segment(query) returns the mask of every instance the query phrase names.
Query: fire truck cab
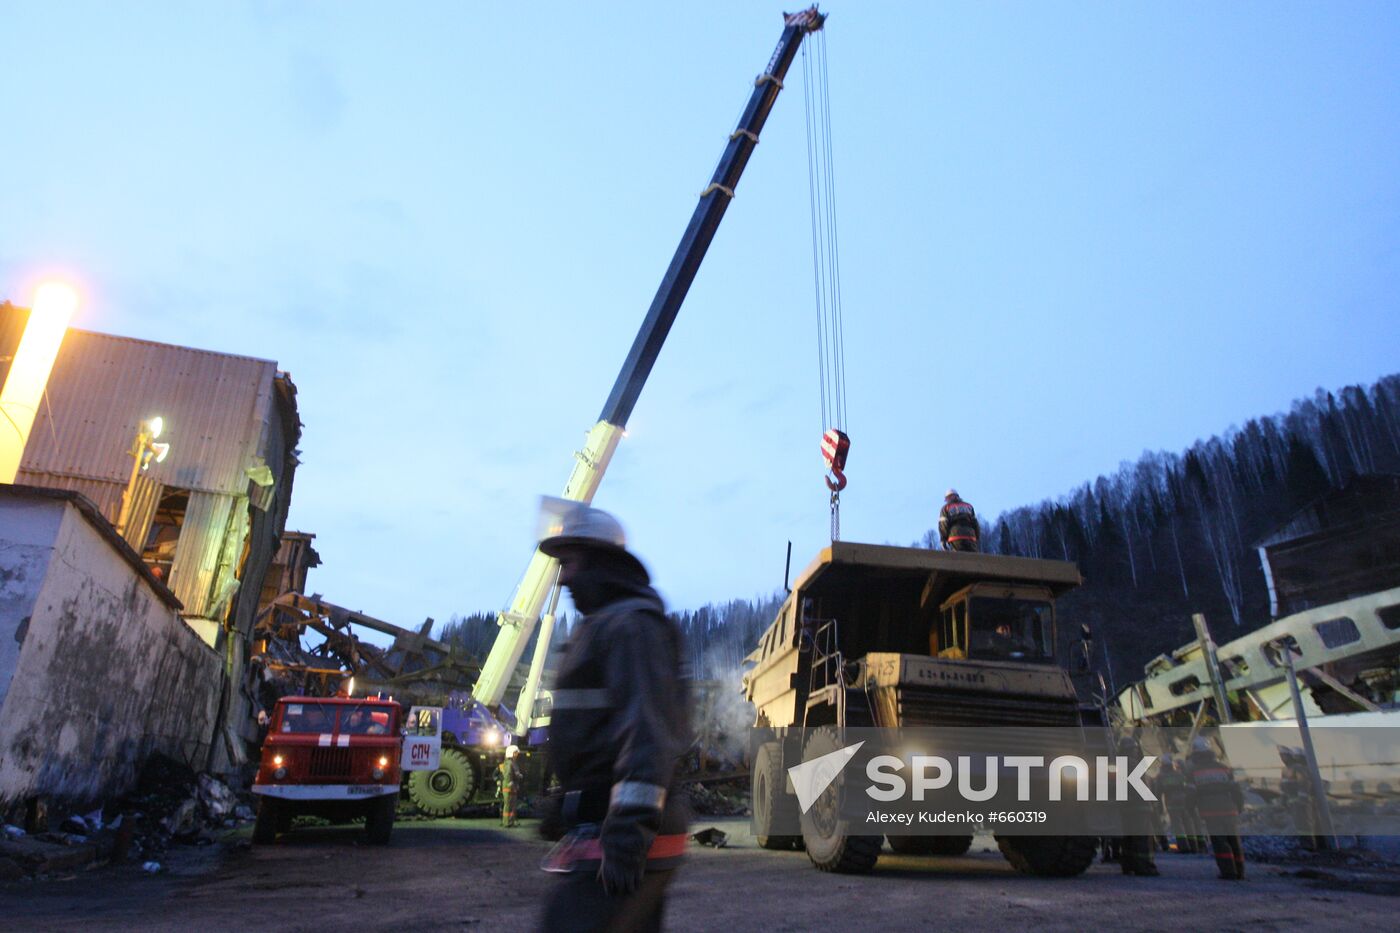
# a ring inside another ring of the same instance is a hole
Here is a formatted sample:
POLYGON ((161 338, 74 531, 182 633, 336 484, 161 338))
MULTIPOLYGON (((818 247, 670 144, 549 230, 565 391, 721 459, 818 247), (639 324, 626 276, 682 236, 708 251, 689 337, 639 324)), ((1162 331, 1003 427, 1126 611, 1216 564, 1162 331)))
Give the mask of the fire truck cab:
POLYGON ((270 843, 300 815, 313 815, 341 822, 363 817, 370 843, 387 844, 392 831, 403 771, 437 769, 441 738, 441 710, 433 707, 412 707, 405 721, 402 707, 392 699, 340 697, 284 697, 275 705, 252 790, 260 798, 253 838, 255 843, 270 843))

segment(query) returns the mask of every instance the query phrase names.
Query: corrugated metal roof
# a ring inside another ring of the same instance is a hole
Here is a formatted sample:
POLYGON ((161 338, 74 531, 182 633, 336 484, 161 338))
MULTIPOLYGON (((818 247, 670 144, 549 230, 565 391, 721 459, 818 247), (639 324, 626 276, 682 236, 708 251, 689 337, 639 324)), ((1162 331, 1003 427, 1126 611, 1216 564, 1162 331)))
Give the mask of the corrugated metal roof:
POLYGON ((48 385, 47 400, 35 420, 21 466, 28 479, 48 485, 68 485, 57 477, 118 483, 118 496, 128 480, 132 463, 128 451, 142 419, 160 415, 166 427, 160 440, 172 444, 165 463, 150 466, 150 476, 166 485, 239 496, 247 494, 248 477, 244 472, 263 451, 264 421, 273 415, 275 362, 70 329, 62 345, 48 385))
POLYGON ((122 496, 126 484, 85 479, 77 477, 45 475, 21 469, 16 478, 17 483, 78 492, 90 501, 110 523, 115 524, 119 516, 122 496))

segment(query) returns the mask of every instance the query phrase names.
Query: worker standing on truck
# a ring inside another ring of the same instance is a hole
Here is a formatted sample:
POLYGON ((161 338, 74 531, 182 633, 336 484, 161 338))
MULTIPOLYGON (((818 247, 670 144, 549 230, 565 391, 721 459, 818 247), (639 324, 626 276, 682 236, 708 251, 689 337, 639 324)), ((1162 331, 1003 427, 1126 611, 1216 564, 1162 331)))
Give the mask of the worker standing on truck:
POLYGON ((956 489, 950 488, 945 495, 945 503, 941 509, 938 523, 940 540, 944 549, 949 550, 976 552, 980 550, 979 541, 980 528, 973 505, 961 499, 956 489))
POLYGON ((497 767, 498 790, 501 801, 501 826, 509 828, 517 825, 516 809, 519 790, 523 780, 523 775, 516 761, 519 754, 519 746, 509 745, 505 752, 505 758, 497 767))
POLYGON ((1197 809, 1208 835, 1220 878, 1228 880, 1242 880, 1244 875, 1244 856, 1239 831, 1239 813, 1243 805, 1242 793, 1228 766, 1221 762, 1204 737, 1197 737, 1194 741, 1188 771, 1195 790, 1197 809))
POLYGON ((544 506, 555 511, 539 550, 560 561, 560 584, 568 588, 576 609, 584 615, 565 647, 555 681, 549 745, 552 763, 563 791, 561 819, 567 834, 545 864, 565 877, 545 905, 545 930, 660 930, 667 886, 684 849, 688 822, 685 804, 673 785, 677 761, 689 746, 689 686, 682 674, 682 635, 669 619, 642 563, 626 549, 623 528, 610 514, 584 505, 551 499, 544 506))

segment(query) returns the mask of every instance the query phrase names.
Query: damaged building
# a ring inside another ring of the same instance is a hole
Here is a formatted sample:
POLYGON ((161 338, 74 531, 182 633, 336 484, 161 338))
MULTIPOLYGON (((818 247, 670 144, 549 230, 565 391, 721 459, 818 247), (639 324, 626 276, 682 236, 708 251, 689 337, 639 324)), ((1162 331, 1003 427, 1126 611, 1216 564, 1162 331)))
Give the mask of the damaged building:
MULTIPOLYGON (((293 486, 301 427, 294 383, 271 361, 72 329, 63 338, 12 487, 7 485, 0 539, 0 739, 15 711, 76 691, 85 697, 73 702, 105 737, 102 742, 59 740, 41 748, 0 745, 0 799, 14 799, 8 776, 20 771, 56 774, 115 755, 120 758, 159 748, 199 769, 229 770, 245 762, 248 742, 256 740, 254 702, 246 675, 253 628, 266 590, 277 590, 299 562, 315 561, 308 534, 282 540, 293 486), (196 722, 208 714, 202 738, 179 736, 134 708, 142 702, 176 708, 196 722), (158 417, 167 452, 144 470, 133 469, 139 436, 158 417), (104 653, 103 645, 125 645, 134 638, 143 646, 134 654, 104 653), (49 678, 39 690, 32 676, 49 678), (56 689, 54 678, 73 680, 56 689)), ((13 353, 27 314, 5 303, 0 306, 0 358, 13 353)), ((71 784, 41 782, 24 793, 69 793, 71 784)), ((115 787, 130 774, 111 774, 102 779, 115 787)))
MULTIPOLYGON (((1400 712, 1400 475, 1362 474, 1308 504, 1255 545, 1270 595, 1271 622, 1216 647, 1221 681, 1236 720, 1290 720, 1297 715, 1277 648, 1284 645, 1294 656, 1303 705, 1309 717, 1366 713, 1393 717, 1400 712)), ((1194 640, 1148 663, 1144 679, 1121 690, 1115 704, 1126 721, 1186 724, 1212 695, 1212 670, 1198 640, 1194 640)))

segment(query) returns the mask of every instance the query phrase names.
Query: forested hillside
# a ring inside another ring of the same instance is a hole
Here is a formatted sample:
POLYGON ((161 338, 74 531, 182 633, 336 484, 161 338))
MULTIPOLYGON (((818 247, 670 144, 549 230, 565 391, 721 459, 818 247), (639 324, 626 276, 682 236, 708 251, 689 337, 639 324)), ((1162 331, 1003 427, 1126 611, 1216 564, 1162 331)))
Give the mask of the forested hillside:
MULTIPOLYGON (((1077 561, 1087 585, 1061 602, 1061 637, 1077 633, 1079 621, 1092 626, 1105 664, 1119 684, 1140 678, 1145 661, 1194 637, 1190 614, 1204 612, 1217 639, 1223 642, 1270 620, 1266 583, 1254 545, 1304 505, 1359 473, 1400 473, 1400 375, 1389 375, 1370 387, 1349 386, 1336 393, 1318 390, 1313 397, 1295 402, 1288 413, 1254 419, 1179 453, 1148 453, 1109 476, 1100 476, 1057 499, 1015 509, 983 524, 983 547, 990 552, 1077 561)), ((922 542, 931 547, 937 534, 931 529, 922 542)))
MULTIPOLYGON (((685 635, 687 662, 695 678, 702 680, 734 679, 743 658, 754 649, 763 630, 773 619, 781 602, 779 593, 769 597, 709 604, 699 609, 670 613, 685 635)), ((454 615, 438 634, 440 640, 480 660, 485 660, 498 631, 494 614, 477 613, 467 616, 454 615)), ((567 638, 571 620, 567 614, 561 613, 556 628, 553 651, 567 638)), ((534 643, 533 637, 521 659, 527 662, 532 655, 534 643)))

